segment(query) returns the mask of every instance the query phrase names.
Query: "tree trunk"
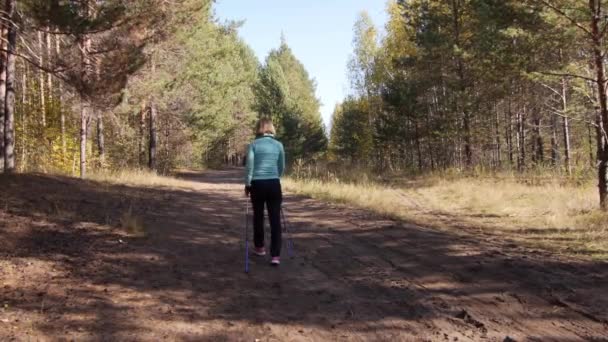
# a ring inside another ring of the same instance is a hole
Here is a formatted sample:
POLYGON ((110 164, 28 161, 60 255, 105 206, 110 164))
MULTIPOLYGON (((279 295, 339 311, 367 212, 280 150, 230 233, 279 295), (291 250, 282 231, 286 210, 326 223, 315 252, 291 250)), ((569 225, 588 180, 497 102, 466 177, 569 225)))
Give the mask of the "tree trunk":
POLYGON ((8 30, 8 34, 6 76, 6 90, 5 111, 4 134, 4 148, 5 152, 4 157, 4 173, 12 173, 15 169, 14 143, 15 145, 14 133, 15 92, 16 72, 15 68, 16 60, 17 28, 14 24, 15 10, 15 6, 16 0, 8 0, 6 3, 6 12, 10 22, 8 30))
POLYGON ((419 171, 423 171, 423 163, 421 146, 418 122, 416 120, 415 125, 415 136, 416 146, 418 161, 418 167, 419 171))
POLYGON ((527 117, 527 110, 526 106, 524 106, 523 111, 520 115, 520 124, 519 122, 520 131, 521 147, 520 152, 521 166, 521 170, 524 171, 526 167, 526 129, 525 124, 527 117))
MULTIPOLYGON (((522 111, 518 111, 516 116, 517 122, 517 130, 516 134, 517 142, 517 150, 518 154, 517 163, 519 172, 523 172, 525 165, 525 140, 524 115, 522 111)), ((525 106, 523 110, 525 111, 525 106)))
POLYGON ((156 119, 157 113, 156 106, 153 100, 150 101, 149 120, 149 127, 150 131, 149 142, 149 168, 154 171, 156 171, 157 167, 156 157, 157 145, 156 119))
POLYGON ((570 135, 569 120, 567 117, 563 117, 562 124, 563 131, 564 149, 564 161, 565 169, 568 175, 572 175, 571 158, 570 135))
POLYGON ((562 89, 561 93, 563 118, 562 123, 563 133, 564 151, 564 155, 565 169, 568 175, 572 175, 571 160, 570 132, 569 124, 569 120, 567 116, 568 105, 567 88, 567 81, 564 77, 561 83, 562 89))
MULTIPOLYGON (((470 168, 472 164, 471 122, 471 114, 469 110, 466 98, 466 94, 467 88, 465 76, 465 67, 463 59, 461 56, 456 56, 456 69, 459 82, 459 93, 456 102, 457 110, 462 113, 462 119, 464 140, 465 160, 466 168, 470 168), (457 101, 464 98, 464 101, 457 101)), ((457 48, 461 48, 461 24, 462 2, 455 0, 451 0, 452 14, 452 21, 454 33, 454 44, 457 48)))
MULTIPOLYGON (((42 126, 46 128, 46 107, 45 84, 45 76, 43 70, 39 70, 39 80, 40 100, 41 122, 42 126)), ((43 49, 43 41, 42 32, 38 31, 37 35, 38 39, 39 61, 39 65, 44 66, 43 49)))
MULTIPOLYGON (((426 139, 429 157, 430 157, 430 166, 432 171, 434 171, 436 167, 435 149, 433 149, 433 141, 431 136, 427 135, 427 139, 426 139)), ((431 107, 429 106, 428 110, 427 111, 426 120, 427 130, 430 129, 431 125, 431 117, 433 112, 431 107)))
MULTIPOLYGON (((589 122, 588 127, 588 138, 590 158, 590 165, 593 169, 597 167, 597 144, 600 141, 598 140, 594 144, 594 133, 596 134, 595 139, 598 139, 598 138, 597 134, 601 133, 598 129, 600 121, 599 120, 599 108, 598 104, 599 102, 599 98, 597 94, 597 90, 596 83, 592 81, 587 82, 587 83, 592 93, 592 102, 596 104, 595 106, 595 110, 591 111, 588 118, 589 122), (593 122, 595 126, 591 123, 593 122)), ((593 65, 590 66, 593 68, 593 65)))
POLYGON ((501 141, 500 124, 500 117, 499 113, 498 106, 497 104, 494 105, 495 119, 495 143, 496 163, 495 167, 497 168, 501 168, 502 166, 502 151, 501 147, 502 143, 501 141))
POLYGON ((22 106, 23 110, 21 114, 21 123, 22 127, 21 142, 21 156, 20 167, 23 171, 27 170, 27 162, 28 152, 26 144, 27 139, 26 139, 28 132, 26 116, 27 101, 27 64, 24 64, 24 70, 22 76, 22 88, 21 97, 22 106))
POLYGON ((100 168, 103 169, 105 166, 105 145, 104 130, 103 115, 100 110, 97 115, 97 139, 98 155, 100 168))
POLYGON ((556 168, 559 164, 559 155, 558 132, 558 118, 556 115, 552 115, 551 118, 551 165, 556 168))
POLYGON ((469 111, 465 110, 463 111, 464 141, 465 159, 466 167, 471 169, 473 163, 472 156, 471 135, 470 120, 470 116, 469 111))
POLYGON ((544 162, 544 142, 542 138, 541 127, 542 121, 537 112, 537 116, 534 120, 534 158, 537 165, 542 165, 544 162))
MULTIPOLYGON (((65 163, 67 156, 67 147, 66 134, 65 117, 65 113, 63 107, 63 92, 62 85, 61 81, 58 81, 58 94, 59 104, 58 108, 60 117, 60 136, 62 148, 62 159, 65 163)), ((58 34, 55 39, 56 49, 57 58, 60 58, 61 50, 61 40, 58 34)))
POLYGON ((1 41, 0 46, 2 50, 0 53, 0 122, 2 126, 0 130, 0 168, 4 168, 4 156, 5 150, 4 145, 5 141, 4 136, 5 111, 6 89, 6 76, 7 54, 8 53, 4 52, 7 48, 7 40, 8 28, 6 23, 10 23, 10 21, 6 14, 3 14, 4 19, 1 25, 0 34, 1 41))
POLYGON ((592 14, 591 27, 593 47, 593 52, 600 109, 598 120, 598 143, 597 147, 598 153, 598 189, 600 200, 600 206, 602 210, 608 211, 608 152, 606 146, 606 138, 605 134, 608 123, 608 98, 606 92, 606 80, 604 58, 603 38, 604 34, 600 28, 600 21, 604 19, 601 12, 601 2, 598 7, 597 0, 589 0, 589 8, 592 14))
POLYGON ((171 126, 171 122, 169 118, 165 126, 165 157, 168 162, 170 158, 170 146, 171 148, 170 142, 171 126))
POLYGON ((89 117, 90 110, 90 106, 87 99, 81 96, 81 110, 80 121, 81 125, 80 130, 80 177, 84 179, 86 177, 87 159, 87 136, 88 126, 87 122, 89 117))
POLYGON ((146 137, 145 128, 145 122, 146 116, 148 109, 145 100, 141 105, 140 113, 139 132, 139 163, 141 168, 145 168, 144 167, 146 160, 145 135, 146 137))
MULTIPOLYGON (((52 40, 51 35, 49 32, 50 29, 47 25, 45 34, 46 40, 46 46, 47 66, 50 70, 51 66, 51 60, 52 56, 51 52, 52 46, 52 40)), ((53 104, 53 92, 52 79, 52 75, 50 72, 46 72, 47 80, 48 95, 49 99, 49 104, 53 104)))
MULTIPOLYGON (((157 170, 157 130, 156 126, 157 112, 157 108, 153 98, 151 97, 149 101, 149 165, 149 169, 155 171, 157 170)), ((156 66, 155 62, 154 55, 151 55, 151 67, 150 71, 152 75, 155 75, 156 70, 156 66)))
MULTIPOLYGON (((81 112, 80 119, 81 126, 80 127, 80 177, 84 179, 86 177, 87 159, 87 146, 88 126, 88 122, 90 114, 90 105, 88 95, 83 93, 85 89, 80 89, 81 112)), ((82 64, 81 76, 86 85, 90 78, 90 58, 89 54, 91 46, 91 38, 85 35, 81 40, 80 45, 82 64)))
POLYGON ((508 101, 507 120, 507 129, 506 136, 508 147, 508 151, 510 167, 512 168, 514 164, 514 158, 513 135, 513 124, 512 101, 510 97, 508 101))
POLYGON ((589 162, 591 167, 595 167, 595 158, 593 148, 593 142, 592 125, 590 124, 587 125, 588 131, 588 135, 589 155, 589 162))

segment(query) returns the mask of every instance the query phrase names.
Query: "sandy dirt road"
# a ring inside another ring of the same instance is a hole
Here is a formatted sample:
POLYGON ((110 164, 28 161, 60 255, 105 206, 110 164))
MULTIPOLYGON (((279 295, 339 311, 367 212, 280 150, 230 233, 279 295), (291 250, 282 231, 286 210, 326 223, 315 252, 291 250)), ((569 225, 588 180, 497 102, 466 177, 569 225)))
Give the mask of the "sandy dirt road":
POLYGON ((240 169, 179 175, 197 184, 193 189, 178 190, 116 186, 43 175, 18 175, 0 178, 4 190, 0 205, 0 341, 320 341, 608 341, 608 264, 595 261, 572 259, 530 249, 477 232, 453 232, 383 219, 363 211, 286 194, 285 210, 294 232, 295 258, 284 257, 280 269, 270 267, 265 259, 252 258, 251 273, 243 273, 243 235, 245 200, 242 193, 240 169), (116 229, 121 217, 128 211, 142 219, 148 236, 135 238, 116 229))

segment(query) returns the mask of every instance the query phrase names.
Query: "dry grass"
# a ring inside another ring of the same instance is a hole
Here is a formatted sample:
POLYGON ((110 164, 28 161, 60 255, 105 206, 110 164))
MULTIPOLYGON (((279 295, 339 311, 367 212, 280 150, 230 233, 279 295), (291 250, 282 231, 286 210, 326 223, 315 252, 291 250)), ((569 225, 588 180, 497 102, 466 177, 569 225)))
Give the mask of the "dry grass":
POLYGON ((159 187, 172 188, 191 189, 196 187, 197 183, 168 176, 163 176, 147 170, 120 170, 122 171, 95 172, 88 175, 87 179, 109 184, 124 185, 144 187, 159 187))
POLYGON ((146 230, 142 218, 133 214, 132 208, 130 206, 129 210, 124 213, 120 219, 121 228, 123 229, 128 233, 133 235, 142 237, 146 235, 146 230))
POLYGON ((595 258, 608 258, 608 215, 597 210, 598 202, 595 186, 589 185, 564 185, 554 182, 533 186, 523 184, 515 178, 490 179, 462 178, 449 180, 436 176, 418 179, 414 182, 402 182, 393 186, 370 183, 352 184, 305 179, 288 179, 284 182, 287 190, 325 200, 349 204, 368 209, 383 215, 424 225, 454 230, 463 228, 478 229, 522 242, 529 246, 546 248, 565 253, 591 256, 595 258))

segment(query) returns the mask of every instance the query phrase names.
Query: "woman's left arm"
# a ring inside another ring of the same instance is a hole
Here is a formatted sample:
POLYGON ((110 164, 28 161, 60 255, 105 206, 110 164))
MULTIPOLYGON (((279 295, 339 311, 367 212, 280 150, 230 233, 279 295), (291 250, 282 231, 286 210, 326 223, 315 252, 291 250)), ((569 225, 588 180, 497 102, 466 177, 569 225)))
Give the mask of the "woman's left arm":
POLYGON ((255 154, 253 146, 253 143, 249 145, 246 160, 246 170, 245 185, 247 186, 251 186, 251 182, 253 177, 255 154))

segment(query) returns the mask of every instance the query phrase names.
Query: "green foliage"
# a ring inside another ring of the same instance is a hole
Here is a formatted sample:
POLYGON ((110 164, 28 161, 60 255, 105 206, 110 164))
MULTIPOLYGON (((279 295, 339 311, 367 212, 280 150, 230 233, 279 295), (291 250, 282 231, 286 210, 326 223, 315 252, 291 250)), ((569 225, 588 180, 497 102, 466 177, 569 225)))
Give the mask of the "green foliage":
POLYGON ((375 79, 375 66, 377 56, 379 51, 377 44, 378 34, 369 14, 366 12, 362 12, 359 17, 354 26, 354 34, 353 45, 354 51, 348 66, 351 80, 354 89, 358 91, 360 95, 368 96, 374 91, 377 79, 375 79))
MULTIPOLYGON (((569 138, 570 169, 588 168, 594 162, 592 129, 597 101, 593 85, 583 79, 555 75, 591 75, 588 56, 581 31, 565 18, 537 1, 466 0, 462 1, 392 0, 387 4, 388 20, 384 36, 378 37, 378 30, 367 14, 363 12, 354 24, 353 52, 349 66, 353 94, 334 112, 330 148, 333 158, 345 160, 363 159, 371 166, 381 170, 414 170, 424 172, 439 169, 461 168, 468 170, 517 168, 520 172, 530 168, 552 168, 558 172, 563 164, 559 157, 566 154, 565 137, 569 138)), ((572 18, 585 21, 585 4, 568 5, 565 1, 557 4, 572 18)))
POLYGON ((98 142, 101 136, 96 129, 98 114, 105 125, 103 146, 105 165, 113 170, 147 165, 150 132, 149 109, 153 103, 156 109, 157 163, 162 173, 179 166, 194 166, 224 160, 230 156, 241 154, 252 135, 251 128, 255 120, 253 84, 257 81, 258 62, 252 50, 238 36, 239 23, 221 24, 212 16, 212 0, 178 0, 170 4, 157 0, 114 0, 98 2, 86 1, 77 2, 25 0, 19 2, 24 40, 37 42, 22 52, 45 69, 32 68, 20 59, 18 64, 19 82, 16 122, 18 164, 21 170, 76 172, 79 166, 80 109, 83 103, 88 103, 92 111, 84 118, 87 128, 87 158, 90 166, 103 167, 98 142), (59 34, 38 33, 37 28, 59 34), (88 39, 91 48, 83 49, 88 39), (65 124, 63 133, 61 121, 63 116, 65 124))
MULTIPOLYGON (((131 144, 122 146, 123 150, 130 149, 129 155, 137 156, 137 143, 143 140, 143 146, 148 145, 147 136, 139 137, 138 128, 141 106, 153 101, 157 107, 160 132, 160 162, 166 170, 176 166, 195 166, 203 164, 219 164, 230 156, 242 154, 247 143, 251 137, 251 130, 255 117, 252 107, 254 97, 252 86, 257 78, 258 62, 252 50, 238 36, 238 23, 219 24, 215 22, 208 2, 187 1, 184 8, 176 8, 171 17, 169 36, 155 44, 148 46, 146 52, 150 60, 147 66, 131 79, 123 98, 123 102, 117 110, 118 114, 135 128, 128 134, 131 144)), ((143 132, 149 129, 147 120, 143 132)))
POLYGON ((288 161, 296 160, 301 158, 312 159, 326 151, 327 145, 327 139, 320 113, 320 102, 315 96, 316 85, 310 77, 302 64, 297 59, 284 40, 279 48, 270 52, 265 64, 260 68, 258 81, 254 88, 255 98, 255 108, 259 116, 272 118, 278 130, 277 137, 284 143, 288 161))
POLYGON ((367 104, 362 100, 348 99, 341 105, 336 107, 333 116, 330 148, 333 154, 346 158, 355 163, 367 163, 372 151, 373 145, 373 132, 368 120, 367 109, 367 104))
POLYGON ((221 23, 213 16, 213 0, 180 0, 169 2, 158 0, 59 1, 18 0, 20 34, 27 45, 18 49, 28 59, 18 59, 16 128, 17 160, 20 170, 52 171, 77 174, 82 156, 90 167, 110 170, 145 167, 154 143, 156 171, 167 172, 174 168, 221 164, 238 161, 253 136, 253 126, 258 116, 272 116, 276 121, 280 139, 285 142, 289 160, 317 158, 326 151, 327 139, 319 111, 320 104, 315 95, 315 83, 284 41, 268 57, 264 66, 260 64, 251 48, 238 36, 239 22, 221 23))
MULTIPOLYGON (((66 102, 61 102, 56 93, 52 93, 46 88, 44 95, 46 99, 45 106, 41 108, 41 96, 39 78, 25 78, 25 82, 19 82, 17 91, 21 100, 16 103, 15 127, 16 133, 16 149, 17 162, 20 170, 51 171, 63 173, 73 173, 78 145, 77 134, 78 130, 76 122, 69 117, 66 121, 65 148, 64 152, 61 130, 61 114, 69 114, 66 102), (41 120, 43 110, 46 118, 45 126, 41 120)), ((26 73, 22 68, 19 72, 26 73)))

